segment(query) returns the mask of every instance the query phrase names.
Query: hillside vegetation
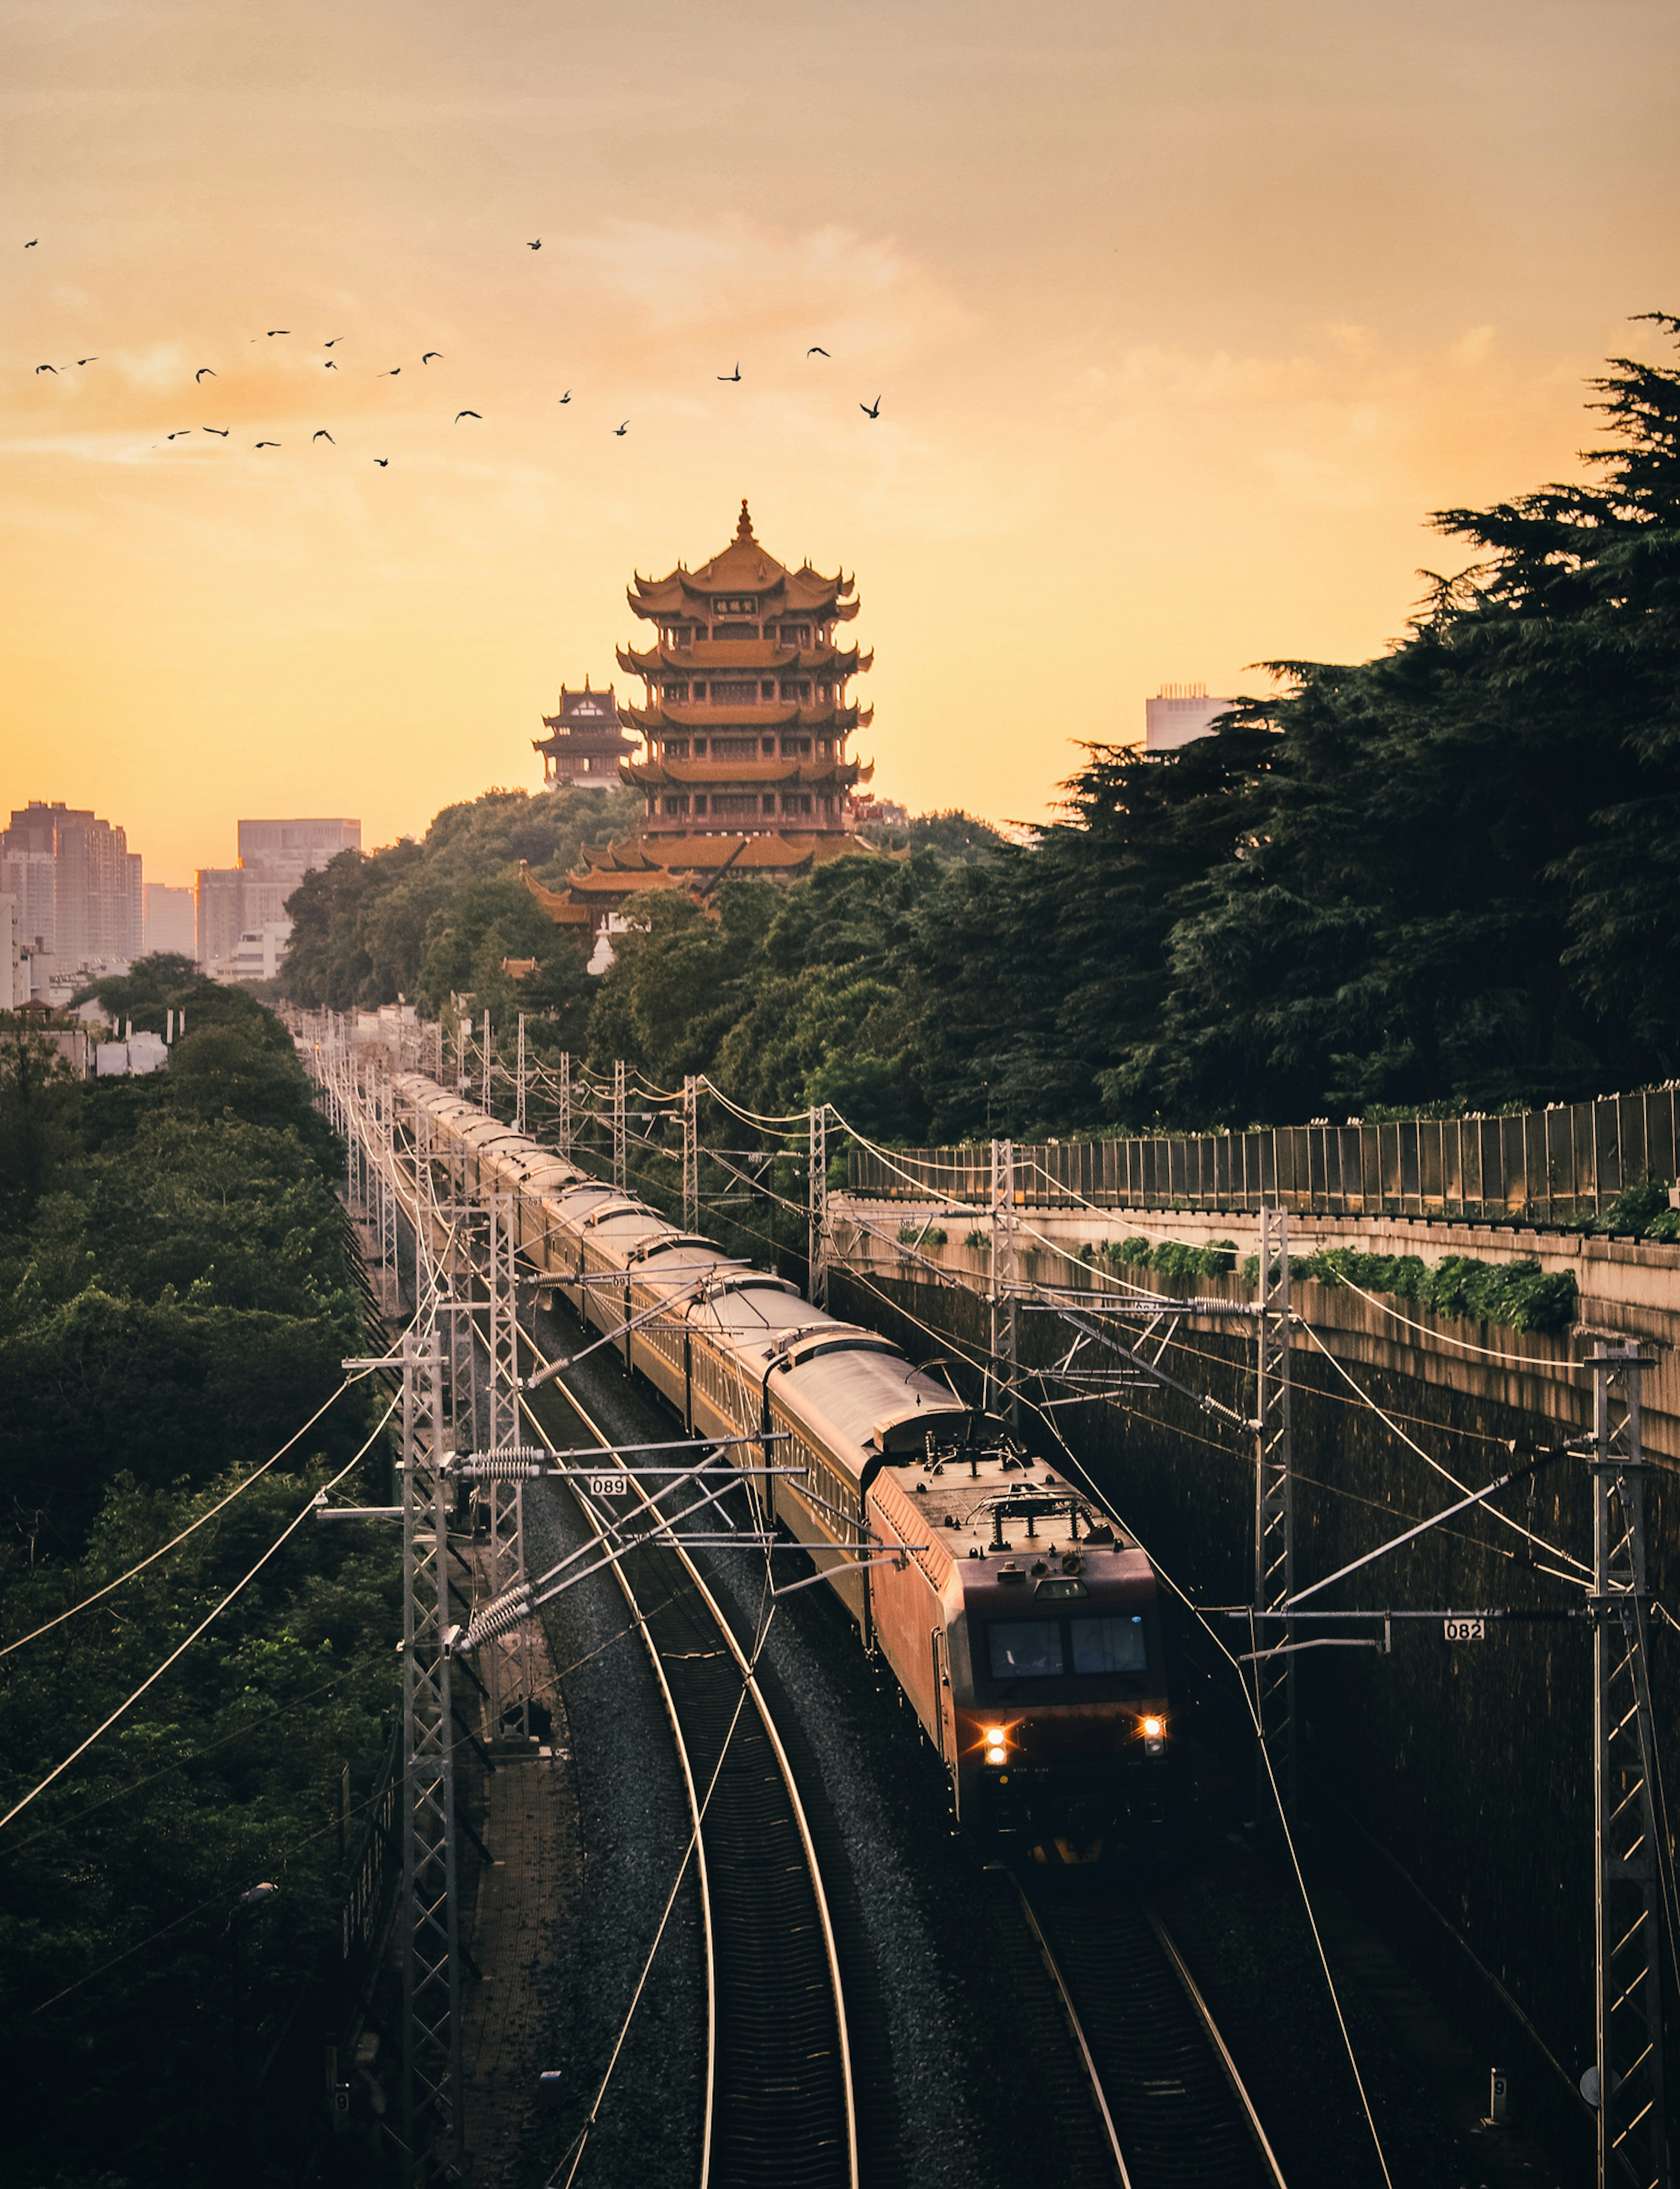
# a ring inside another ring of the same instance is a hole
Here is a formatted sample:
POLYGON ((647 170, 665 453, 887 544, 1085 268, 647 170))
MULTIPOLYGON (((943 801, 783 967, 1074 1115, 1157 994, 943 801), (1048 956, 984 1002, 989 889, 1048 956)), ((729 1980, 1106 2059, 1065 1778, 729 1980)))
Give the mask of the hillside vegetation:
MULTIPOLYGON (((109 1008, 149 1025, 184 1007, 189 1028, 166 1071, 141 1080, 74 1081, 38 1037, 0 1020, 0 1816, 26 1797, 161 1666, 373 1435, 368 1457, 338 1494, 386 1498, 390 1463, 366 1385, 343 1394, 342 1358, 366 1351, 342 1213, 331 1190, 340 1151, 314 1113, 290 1039, 276 1019, 241 993, 196 981, 182 961, 148 961, 105 991, 109 1008), (194 1533, 132 1579, 121 1579, 197 1522, 194 1533)), ((338 1964, 341 1772, 351 1770, 352 1834, 381 1768, 397 1694, 398 1547, 388 1534, 303 1524, 203 1637, 79 1760, 0 1831, 0 2031, 14 2094, 7 2176, 21 2183, 214 2184, 257 2174, 261 2115, 308 2132, 317 2118, 273 2066, 279 2039, 338 1964), (280 1888, 258 1915, 240 1914, 240 1897, 262 1882, 280 1888)))

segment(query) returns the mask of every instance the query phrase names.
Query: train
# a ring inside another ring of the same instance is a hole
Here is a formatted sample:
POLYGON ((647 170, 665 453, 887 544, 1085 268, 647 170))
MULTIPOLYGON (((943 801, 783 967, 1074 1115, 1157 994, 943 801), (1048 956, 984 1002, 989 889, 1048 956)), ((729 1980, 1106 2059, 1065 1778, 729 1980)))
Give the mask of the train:
POLYGON ((627 1372, 646 1379, 696 1440, 740 1440, 721 1447, 738 1464, 798 1470, 743 1479, 762 1518, 802 1547, 871 1652, 886 1664, 946 1771, 956 1818, 983 1841, 1049 1862, 1097 1862, 1165 1822, 1172 1734, 1162 1607, 1151 1560, 1114 1518, 990 1416, 880 1334, 812 1306, 786 1278, 745 1262, 416 1072, 393 1082, 420 1147, 465 1196, 509 1195, 523 1274, 608 1339, 627 1372))

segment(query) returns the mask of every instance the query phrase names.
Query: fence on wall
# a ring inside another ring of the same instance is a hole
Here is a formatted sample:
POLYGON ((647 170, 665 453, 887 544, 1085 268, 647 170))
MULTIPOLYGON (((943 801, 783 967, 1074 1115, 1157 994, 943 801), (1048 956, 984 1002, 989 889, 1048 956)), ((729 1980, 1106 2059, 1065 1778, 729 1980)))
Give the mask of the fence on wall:
MULTIPOLYGON (((1198 1135, 1017 1144, 1013 1156, 1018 1205, 1256 1211, 1265 1202, 1307 1213, 1458 1218, 1479 1221, 1555 1223, 1601 1215, 1625 1186, 1677 1178, 1677 1090, 1673 1087, 1503 1117, 1289 1128, 1198 1135)), ((848 1157, 848 1188, 860 1196, 915 1201, 945 1196, 984 1210, 990 1198, 991 1147, 989 1143, 877 1152, 854 1147, 848 1157)))

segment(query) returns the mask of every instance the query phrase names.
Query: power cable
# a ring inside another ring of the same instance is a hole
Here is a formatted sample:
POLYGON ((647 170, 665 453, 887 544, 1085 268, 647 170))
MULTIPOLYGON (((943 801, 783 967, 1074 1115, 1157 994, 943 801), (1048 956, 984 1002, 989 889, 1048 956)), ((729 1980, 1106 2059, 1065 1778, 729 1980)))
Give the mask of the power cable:
MULTIPOLYGON (((1366 2118, 1386 2183, 1393 2189, 1392 2180, 1305 1881, 1280 1792, 1261 1737, 1260 1746, 1293 1867, 1366 2118)), ((1151 1566, 1201 1625, 1236 1674, 1258 1737, 1260 1731, 1240 1664, 1203 1612, 1157 1559, 1134 1528, 1122 1519, 1122 1525, 1149 1559, 1151 1566)), ((1054 1420, 1023 1394, 1027 1405, 1040 1414, 1064 1453, 1064 1468, 1079 1477, 1089 1494, 1113 1510, 1112 1497, 1096 1487, 1086 1468, 1074 1453, 1054 1420)), ((955 1344, 973 1366, 979 1367, 958 1341, 949 1339, 911 1314, 906 1317, 938 1342, 955 1344)))
POLYGON ((94 1604, 155 1563, 211 1519, 270 1469, 314 1426, 351 1385, 377 1371, 365 1368, 346 1378, 321 1407, 268 1460, 264 1462, 217 1503, 157 1550, 92 1595, 37 1628, 0 1648, 1 1659, 94 1604))
MULTIPOLYGON (((0 1818, 0 1831, 53 1784, 142 1697, 207 1629, 316 1508, 313 1497, 238 1583, 134 1692, 41 1781, 0 1818)), ((355 1469, 396 1410, 399 1400, 394 1396, 371 1434, 349 1463, 324 1487, 330 1490, 355 1469)))

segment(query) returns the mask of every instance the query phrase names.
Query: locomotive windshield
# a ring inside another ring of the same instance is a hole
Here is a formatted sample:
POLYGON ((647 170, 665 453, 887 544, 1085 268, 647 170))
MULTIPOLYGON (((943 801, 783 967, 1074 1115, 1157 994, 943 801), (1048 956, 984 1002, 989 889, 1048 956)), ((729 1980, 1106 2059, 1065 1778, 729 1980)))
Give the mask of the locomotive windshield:
POLYGON ((1065 1668, 1060 1621, 1048 1620, 994 1624, 989 1631, 992 1674, 996 1678, 1062 1675, 1065 1668))
POLYGON ((1147 1657, 1143 1622, 1141 1615, 1078 1616, 1071 1619, 996 1621, 990 1623, 988 1635, 991 1676, 996 1680, 1063 1676, 1070 1671, 1079 1675, 1144 1671, 1147 1657))

